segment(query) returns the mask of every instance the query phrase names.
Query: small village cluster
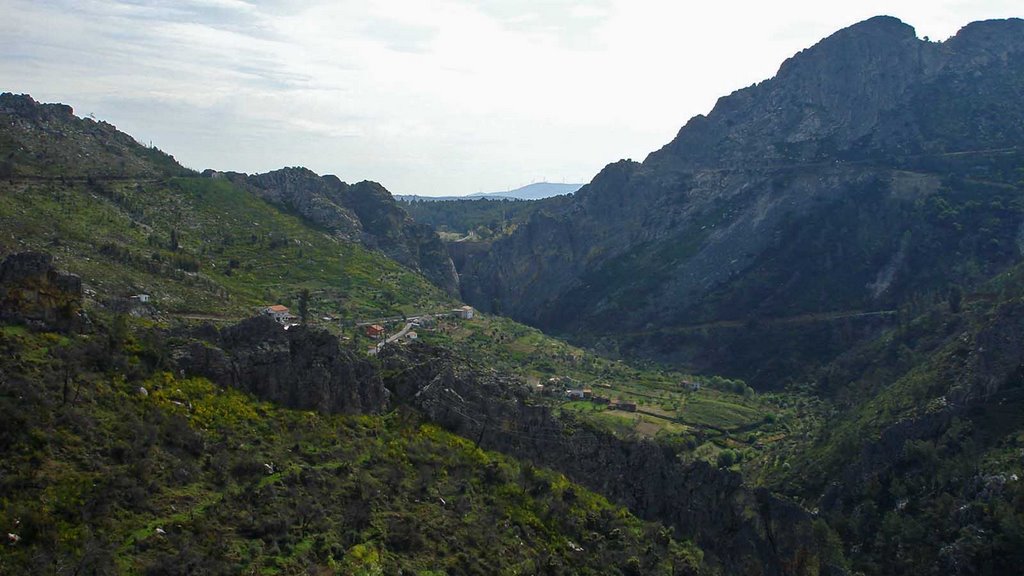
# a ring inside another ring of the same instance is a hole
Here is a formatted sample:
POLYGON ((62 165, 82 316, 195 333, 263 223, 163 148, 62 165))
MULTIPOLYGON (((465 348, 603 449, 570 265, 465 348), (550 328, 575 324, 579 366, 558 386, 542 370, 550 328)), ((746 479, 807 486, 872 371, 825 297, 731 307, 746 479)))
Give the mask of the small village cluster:
MULTIPOLYGON (((387 345, 403 340, 415 340, 419 337, 413 329, 431 325, 440 317, 452 317, 464 320, 473 320, 475 312, 471 306, 465 305, 447 312, 435 314, 423 314, 415 316, 392 318, 357 324, 363 335, 378 342, 367 350, 370 355, 376 355, 387 345), (406 322, 400 330, 389 336, 384 324, 388 322, 400 322, 406 322)), ((280 304, 274 304, 260 309, 261 313, 272 318, 287 329, 297 325, 298 318, 291 313, 288 307, 280 304)), ((324 320, 334 320, 330 317, 324 317, 324 320)))
POLYGON ((535 392, 544 396, 561 397, 570 401, 588 400, 595 404, 607 406, 610 410, 619 410, 633 412, 637 412, 637 404, 633 402, 627 402, 619 400, 614 400, 607 396, 594 394, 592 388, 586 387, 581 388, 569 387, 574 383, 568 378, 556 377, 549 378, 546 384, 537 384, 533 387, 535 392))

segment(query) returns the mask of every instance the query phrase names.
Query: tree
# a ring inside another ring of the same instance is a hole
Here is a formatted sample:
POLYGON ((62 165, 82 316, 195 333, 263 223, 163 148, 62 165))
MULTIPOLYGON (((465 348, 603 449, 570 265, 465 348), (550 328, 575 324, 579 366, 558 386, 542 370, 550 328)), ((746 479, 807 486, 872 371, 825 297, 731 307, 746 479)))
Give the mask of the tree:
POLYGON ((726 449, 718 453, 717 459, 717 463, 719 467, 724 467, 726 468, 732 466, 737 460, 737 456, 736 452, 730 449, 726 449))
POLYGON ((300 293, 299 298, 299 304, 298 304, 300 320, 302 324, 307 324, 309 297, 310 295, 309 290, 304 288, 300 293))
POLYGON ((948 304, 950 312, 956 314, 961 311, 963 292, 958 286, 952 286, 949 291, 948 298, 948 304))

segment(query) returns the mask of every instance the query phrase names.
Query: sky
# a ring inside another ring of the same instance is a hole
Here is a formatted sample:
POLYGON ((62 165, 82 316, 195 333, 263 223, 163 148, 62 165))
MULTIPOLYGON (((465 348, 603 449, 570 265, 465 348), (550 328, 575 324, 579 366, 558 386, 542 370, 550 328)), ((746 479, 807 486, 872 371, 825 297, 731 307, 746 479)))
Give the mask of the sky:
POLYGON ((1020 0, 703 1, 675 0, 388 0, 0 0, 0 91, 31 94, 37 101, 69 103, 78 114, 108 121, 146 145, 152 143, 190 168, 261 172, 298 165, 351 182, 375 179, 395 194, 454 195, 507 190, 538 181, 587 183, 605 164, 624 158, 639 160, 670 141, 690 117, 709 112, 719 97, 773 76, 785 59, 843 27, 879 14, 893 15, 916 28, 918 36, 942 41, 974 20, 1024 16, 1020 0))

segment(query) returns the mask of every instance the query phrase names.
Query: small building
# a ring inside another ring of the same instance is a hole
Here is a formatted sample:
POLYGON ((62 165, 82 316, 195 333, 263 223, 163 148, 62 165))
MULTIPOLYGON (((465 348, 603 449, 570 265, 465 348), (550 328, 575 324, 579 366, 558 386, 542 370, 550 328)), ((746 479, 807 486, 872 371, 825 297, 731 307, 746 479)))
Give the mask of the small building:
POLYGON ((452 311, 455 316, 461 319, 465 320, 469 320, 473 319, 474 315, 474 310, 472 306, 465 305, 452 311))
POLYGON ((635 403, 625 402, 619 402, 612 405, 613 408, 624 411, 631 412, 637 412, 637 406, 635 403))
POLYGON ((130 300, 135 303, 146 304, 150 302, 150 295, 146 294, 138 294, 130 297, 130 300))
POLYGON ((580 391, 582 392, 584 398, 590 398, 594 395, 591 388, 584 388, 580 391))
POLYGON ((290 313, 288 308, 280 304, 276 304, 267 307, 263 309, 263 313, 269 316, 280 324, 288 325, 294 318, 290 313))
POLYGON ((684 380, 680 383, 682 387, 690 391, 697 391, 701 389, 701 383, 697 381, 684 380))
POLYGON ((364 326, 364 331, 365 335, 369 337, 374 339, 382 337, 385 331, 384 327, 380 325, 375 324, 364 326))
POLYGON ((569 389, 565 391, 565 397, 572 400, 581 400, 585 398, 584 391, 579 389, 569 389))

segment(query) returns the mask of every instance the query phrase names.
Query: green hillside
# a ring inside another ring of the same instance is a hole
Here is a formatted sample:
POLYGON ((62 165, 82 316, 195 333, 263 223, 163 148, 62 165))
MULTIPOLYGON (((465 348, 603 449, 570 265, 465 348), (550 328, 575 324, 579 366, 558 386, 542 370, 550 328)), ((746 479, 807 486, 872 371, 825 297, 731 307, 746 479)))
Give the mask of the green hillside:
MULTIPOLYGON (((217 331, 205 322, 228 326, 268 304, 283 303, 298 311, 307 293, 310 323, 348 334, 354 321, 450 310, 456 303, 426 279, 379 253, 341 239, 221 178, 193 176, 160 152, 140 146, 108 125, 75 118, 68 109, 39 104, 14 122, 0 143, 9 169, 0 183, 0 256, 35 250, 52 255, 55 267, 80 276, 85 299, 70 331, 52 332, 17 306, 45 305, 52 289, 12 275, 1 278, 0 307, 10 322, 0 328, 0 528, 11 535, 0 561, 2 574, 297 574, 320 573, 371 574, 693 574, 707 571, 701 550, 662 525, 640 521, 627 510, 553 472, 478 448, 475 443, 440 429, 411 407, 397 403, 369 414, 341 416, 286 409, 201 377, 186 377, 192 367, 177 363, 182 351, 213 349, 196 335, 217 331), (65 133, 64 147, 54 148, 43 133, 65 133), (135 294, 151 295, 145 306, 128 303, 135 294)), ((341 358, 366 358, 362 337, 333 352, 341 358)), ((371 381, 385 375, 367 358, 359 367, 371 381)), ((477 345, 496 358, 505 353, 497 341, 477 345)), ((566 346, 538 334, 530 337, 549 347, 566 346)), ((313 335, 312 341, 331 345, 330 337, 313 335)), ((505 321, 511 331, 525 328, 505 321)))
POLYGON ((849 351, 821 372, 817 381, 793 392, 804 399, 801 409, 808 424, 800 435, 790 435, 766 446, 763 454, 743 466, 750 479, 816 507, 847 543, 854 567, 866 574, 897 574, 954 566, 969 566, 978 573, 1010 574, 1024 561, 1024 488, 1018 480, 1024 476, 1021 449, 1024 445, 1024 343, 1021 336, 1024 323, 1024 267, 1018 265, 966 294, 922 304, 879 338, 849 351))
POLYGON ((310 290, 312 314, 360 318, 446 308, 451 301, 427 281, 389 259, 351 243, 340 241, 269 205, 224 180, 193 177, 178 177, 154 181, 108 180, 97 178, 81 182, 12 179, 0 182, 0 250, 7 252, 35 249, 51 252, 61 267, 81 276, 97 301, 108 302, 139 293, 150 293, 158 310, 172 314, 208 314, 238 318, 253 314, 256 306, 278 303, 294 304, 301 289, 310 290))
POLYGON ((0 574, 241 574, 447 574, 692 574, 700 568, 701 552, 690 544, 675 542, 665 528, 640 522, 623 509, 557 475, 474 447, 473 443, 424 422, 405 408, 376 416, 331 416, 279 408, 199 378, 181 379, 162 369, 161 350, 144 331, 70 336, 5 326, 0 332, 0 451, 0 528, 16 536, 0 555, 0 574))
POLYGON ((254 176, 208 171, 199 176, 111 127, 23 97, 0 94, 0 511, 1 574, 741 574, 747 576, 918 574, 1016 574, 1024 561, 1024 220, 1019 89, 1024 62, 1020 20, 975 23, 943 43, 924 41, 896 18, 878 17, 838 32, 783 64, 776 77, 730 95, 643 162, 612 163, 574 196, 529 204, 433 204, 423 213, 464 240, 444 248, 435 232, 411 222, 379 183, 350 184, 297 167, 254 176), (279 302, 309 319, 286 328, 256 310, 279 302), (424 250, 450 284, 447 293, 421 276, 424 250), (454 286, 485 313, 452 315, 454 286), (500 314, 573 337, 574 346, 500 314), (373 339, 368 321, 381 324, 390 340, 373 339))

